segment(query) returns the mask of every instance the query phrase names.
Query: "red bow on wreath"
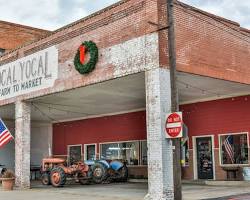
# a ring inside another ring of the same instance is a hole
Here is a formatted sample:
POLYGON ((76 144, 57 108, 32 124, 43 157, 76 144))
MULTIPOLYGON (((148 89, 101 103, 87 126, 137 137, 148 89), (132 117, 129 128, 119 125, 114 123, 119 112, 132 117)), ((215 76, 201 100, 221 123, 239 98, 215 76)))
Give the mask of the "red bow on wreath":
POLYGON ((85 56, 85 46, 81 45, 79 48, 80 56, 80 63, 83 64, 84 64, 85 56))

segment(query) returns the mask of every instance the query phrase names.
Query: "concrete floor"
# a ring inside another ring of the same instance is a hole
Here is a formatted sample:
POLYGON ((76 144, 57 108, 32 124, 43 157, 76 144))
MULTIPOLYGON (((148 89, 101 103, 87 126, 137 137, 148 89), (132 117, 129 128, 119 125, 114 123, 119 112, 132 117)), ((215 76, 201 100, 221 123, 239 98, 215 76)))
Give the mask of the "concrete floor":
MULTIPOLYGON (((62 188, 47 187, 35 184, 32 189, 24 191, 15 190, 10 192, 0 190, 0 199, 17 200, 49 200, 47 199, 56 200, 81 200, 85 199, 90 200, 109 200, 113 199, 118 200, 142 200, 147 192, 147 183, 112 183, 114 184, 94 185, 87 185, 83 186, 74 184, 68 185, 62 188)), ((213 186, 199 185, 183 184, 183 199, 187 200, 216 199, 220 197, 250 193, 250 187, 213 186)), ((237 200, 249 199, 250 196, 233 197, 237 200)), ((228 197, 223 199, 227 200, 231 198, 228 197)))

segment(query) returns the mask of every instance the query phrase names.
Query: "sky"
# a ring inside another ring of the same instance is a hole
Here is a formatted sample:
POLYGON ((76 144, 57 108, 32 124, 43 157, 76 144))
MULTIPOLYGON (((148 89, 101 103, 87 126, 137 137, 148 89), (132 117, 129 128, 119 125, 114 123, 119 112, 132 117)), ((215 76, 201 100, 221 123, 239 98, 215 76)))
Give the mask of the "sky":
MULTIPOLYGON (((0 20, 12 22, 26 25, 49 30, 55 30, 63 26, 75 21, 116 2, 119 0, 7 0, 0 0, 0 20)), ((241 24, 241 26, 250 29, 250 0, 184 0, 180 0, 183 2, 193 6, 209 12, 229 19, 237 22, 241 24)))

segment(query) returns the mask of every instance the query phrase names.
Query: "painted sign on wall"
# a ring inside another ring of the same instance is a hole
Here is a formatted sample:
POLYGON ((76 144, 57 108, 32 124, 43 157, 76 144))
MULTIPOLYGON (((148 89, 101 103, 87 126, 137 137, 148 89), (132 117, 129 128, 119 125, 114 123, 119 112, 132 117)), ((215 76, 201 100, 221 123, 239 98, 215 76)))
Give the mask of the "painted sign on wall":
POLYGON ((53 86, 55 81, 58 76, 58 51, 55 46, 48 48, 10 63, 0 66, 0 100, 2 100, 25 94, 42 89, 48 88, 53 86))

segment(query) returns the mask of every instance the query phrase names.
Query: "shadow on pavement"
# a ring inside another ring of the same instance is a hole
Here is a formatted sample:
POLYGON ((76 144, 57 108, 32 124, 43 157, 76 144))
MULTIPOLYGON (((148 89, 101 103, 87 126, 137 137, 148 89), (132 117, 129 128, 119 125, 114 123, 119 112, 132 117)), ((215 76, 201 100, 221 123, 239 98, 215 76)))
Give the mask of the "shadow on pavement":
POLYGON ((246 194, 239 195, 229 196, 216 198, 202 199, 205 200, 250 200, 250 193, 246 194))

